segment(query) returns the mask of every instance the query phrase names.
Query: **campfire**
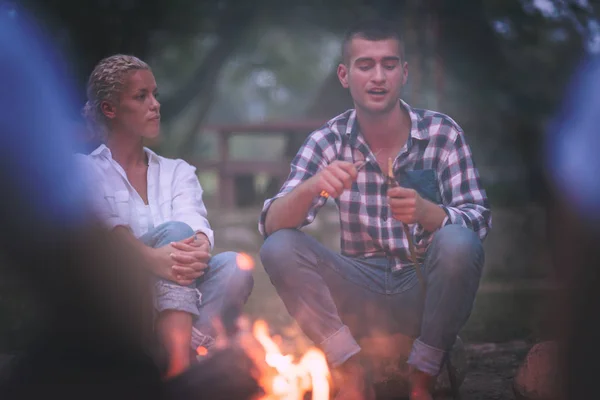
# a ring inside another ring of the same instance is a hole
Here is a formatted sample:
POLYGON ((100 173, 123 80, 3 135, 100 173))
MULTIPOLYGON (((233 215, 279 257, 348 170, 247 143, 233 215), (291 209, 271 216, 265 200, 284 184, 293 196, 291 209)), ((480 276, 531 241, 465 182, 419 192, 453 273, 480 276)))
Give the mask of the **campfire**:
POLYGON ((293 355, 283 355, 279 347, 269 334, 267 324, 260 319, 253 324, 253 335, 262 346, 264 350, 264 364, 260 368, 259 384, 266 393, 260 400, 303 400, 306 393, 312 392, 312 400, 329 400, 329 381, 330 377, 328 367, 323 353, 315 348, 311 348, 295 363, 293 355))
MULTIPOLYGON (((256 366, 256 379, 264 393, 256 400, 302 400, 310 393, 312 400, 328 400, 330 396, 330 382, 331 378, 325 356, 320 350, 314 347, 310 347, 299 357, 289 354, 283 354, 281 350, 281 336, 270 336, 268 324, 263 320, 256 320, 250 330, 249 323, 246 319, 240 318, 241 334, 239 341, 256 366)), ((254 266, 254 260, 250 255, 240 252, 237 259, 238 267, 243 270, 252 270, 254 266)))

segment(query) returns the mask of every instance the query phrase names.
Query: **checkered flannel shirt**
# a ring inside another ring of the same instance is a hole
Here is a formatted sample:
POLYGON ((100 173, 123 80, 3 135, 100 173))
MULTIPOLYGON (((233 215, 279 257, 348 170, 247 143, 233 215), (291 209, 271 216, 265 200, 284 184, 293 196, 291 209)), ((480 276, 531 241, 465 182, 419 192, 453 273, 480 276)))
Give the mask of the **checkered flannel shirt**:
MULTIPOLYGON (((277 195, 265 201, 259 221, 259 231, 265 237, 266 214, 273 201, 289 193, 297 186, 337 159, 351 162, 368 161, 364 168, 359 171, 357 179, 350 190, 346 190, 335 202, 339 209, 342 254, 353 257, 360 256, 370 257, 383 256, 392 257, 395 261, 394 270, 411 265, 408 243, 400 221, 393 219, 387 199, 387 181, 376 160, 359 130, 355 110, 351 109, 328 121, 324 126, 310 134, 292 161, 290 174, 277 195)), ((412 126, 409 138, 393 163, 394 174, 397 179, 406 171, 430 170, 437 200, 432 198, 447 214, 442 225, 456 224, 472 229, 483 241, 491 228, 491 214, 488 200, 462 129, 448 116, 432 111, 412 108, 402 100, 400 105, 407 109, 410 115, 412 126)), ((420 260, 422 260, 434 234, 426 231, 420 224, 411 224, 409 228, 420 260)), ((318 211, 326 202, 326 198, 318 196, 314 200, 304 221, 298 228, 308 225, 314 220, 318 211)))

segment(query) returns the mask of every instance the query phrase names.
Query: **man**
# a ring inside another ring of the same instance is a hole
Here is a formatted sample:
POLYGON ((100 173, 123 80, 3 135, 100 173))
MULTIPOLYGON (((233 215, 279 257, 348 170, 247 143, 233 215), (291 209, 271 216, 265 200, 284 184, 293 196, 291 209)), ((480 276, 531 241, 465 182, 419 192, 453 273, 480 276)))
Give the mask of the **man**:
POLYGON ((277 196, 265 201, 258 228, 267 239, 261 249, 261 260, 285 305, 307 336, 323 349, 331 365, 347 377, 338 396, 342 398, 373 398, 373 391, 358 341, 373 332, 400 333, 416 338, 409 358, 411 399, 430 399, 430 389, 459 331, 468 319, 479 283, 484 260, 482 242, 492 225, 488 201, 462 130, 452 119, 440 113, 412 108, 398 97, 409 76, 401 36, 382 20, 362 23, 349 31, 343 43, 342 60, 337 72, 342 86, 349 89, 355 107, 330 120, 321 128, 311 133, 292 161, 290 175, 277 196), (336 253, 297 229, 312 222, 328 197, 333 197, 339 209, 341 232, 341 254, 336 253), (409 240, 414 242, 416 255, 422 265, 426 294, 422 290, 410 255, 409 240), (393 161, 394 178, 400 185, 388 185, 388 159, 393 161), (403 224, 408 224, 410 237, 405 236, 403 224))

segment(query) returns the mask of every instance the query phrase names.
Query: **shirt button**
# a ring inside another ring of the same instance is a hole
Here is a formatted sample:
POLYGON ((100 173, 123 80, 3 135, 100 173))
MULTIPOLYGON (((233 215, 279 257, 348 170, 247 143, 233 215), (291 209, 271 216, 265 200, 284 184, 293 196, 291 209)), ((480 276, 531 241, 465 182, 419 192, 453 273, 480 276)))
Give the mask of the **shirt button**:
POLYGON ((382 217, 383 221, 387 221, 387 215, 385 215, 382 217))

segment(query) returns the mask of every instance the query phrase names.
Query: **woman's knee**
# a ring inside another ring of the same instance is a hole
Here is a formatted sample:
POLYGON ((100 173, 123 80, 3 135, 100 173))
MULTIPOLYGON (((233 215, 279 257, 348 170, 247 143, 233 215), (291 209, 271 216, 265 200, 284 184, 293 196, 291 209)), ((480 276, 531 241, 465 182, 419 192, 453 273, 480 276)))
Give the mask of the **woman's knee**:
POLYGON ((169 238, 170 241, 178 241, 186 239, 194 235, 194 230, 187 224, 183 222, 179 221, 170 221, 161 225, 160 228, 165 236, 169 238))

